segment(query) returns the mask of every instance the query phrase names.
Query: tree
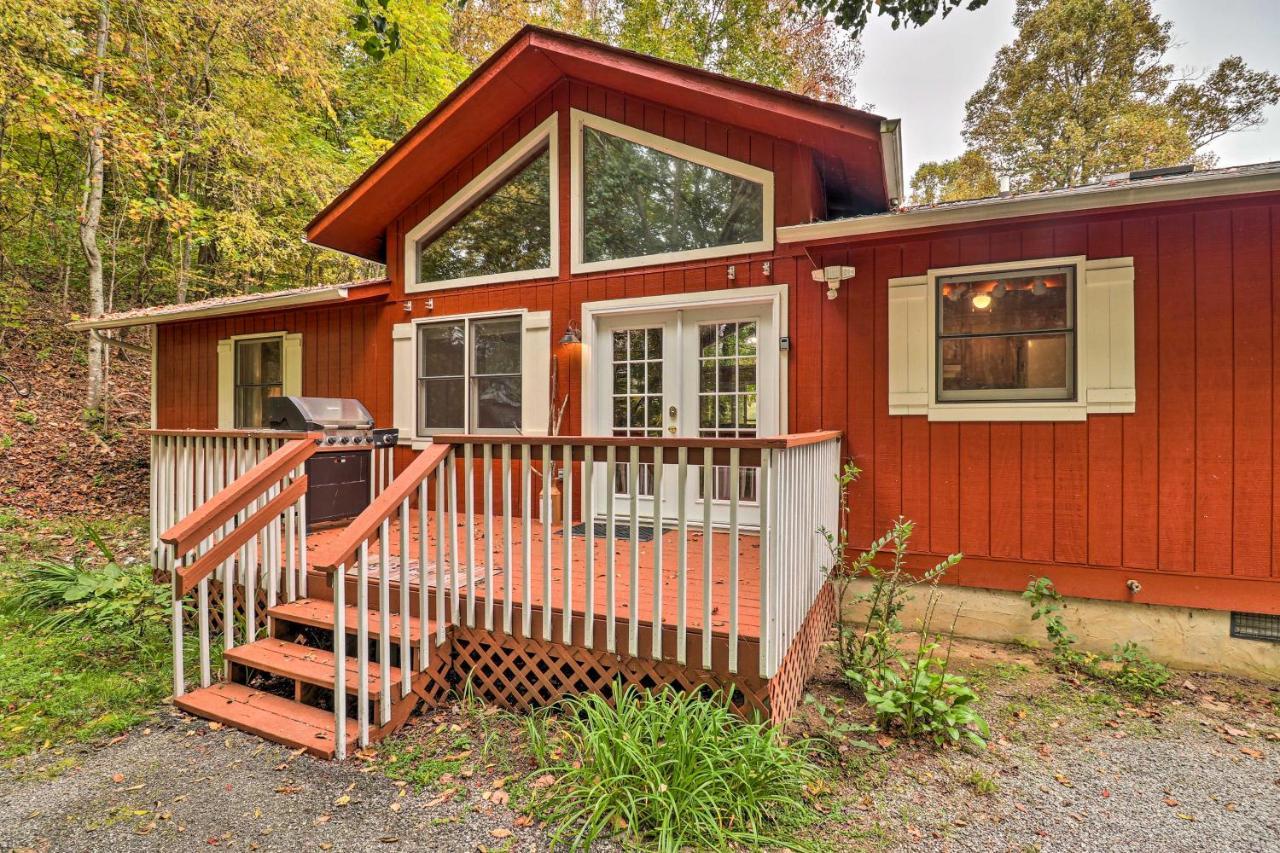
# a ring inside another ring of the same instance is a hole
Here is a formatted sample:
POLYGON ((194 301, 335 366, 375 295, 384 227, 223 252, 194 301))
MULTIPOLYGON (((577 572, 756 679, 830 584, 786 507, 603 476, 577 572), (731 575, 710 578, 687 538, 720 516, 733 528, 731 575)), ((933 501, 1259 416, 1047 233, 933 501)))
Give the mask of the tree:
POLYGON ((855 38, 865 30, 872 9, 880 16, 889 18, 893 30, 908 25, 919 27, 939 16, 945 18, 958 7, 971 11, 984 7, 989 0, 800 0, 801 6, 826 16, 831 16, 837 25, 847 30, 855 38))
MULTIPOLYGON (((95 117, 88 131, 86 158, 87 163, 83 207, 80 219, 80 240, 87 264, 87 281, 90 317, 100 317, 104 311, 104 295, 102 261, 98 245, 98 228, 100 223, 103 194, 104 168, 103 129, 100 118, 95 117)), ((105 394, 106 349, 102 340, 97 335, 91 335, 88 350, 88 374, 87 405, 90 410, 99 410, 102 406, 105 394)), ((94 107, 100 106, 103 92, 103 78, 110 19, 108 0, 100 0, 91 87, 94 107)))
POLYGON ((1166 57, 1171 41, 1171 25, 1155 14, 1149 0, 1018 0, 1013 19, 1019 30, 1016 40, 1000 49, 987 82, 967 101, 964 134, 968 148, 986 158, 997 174, 1010 176, 1012 188, 1025 190, 1078 185, 1111 173, 1194 161, 1205 166, 1213 160, 1202 148, 1219 136, 1261 123, 1264 109, 1280 100, 1280 77, 1248 68, 1240 57, 1229 57, 1201 79, 1178 80, 1166 57))
POLYGON ((930 205, 959 200, 995 195, 999 190, 998 177, 988 160, 978 151, 968 151, 958 157, 944 161, 922 163, 913 177, 911 183, 911 202, 915 205, 930 205))
POLYGON ((472 65, 484 59, 527 22, 548 26, 654 56, 818 98, 847 103, 852 100, 852 79, 863 58, 858 44, 841 31, 820 11, 804 8, 794 0, 642 0, 469 0, 454 16, 455 47, 472 65))

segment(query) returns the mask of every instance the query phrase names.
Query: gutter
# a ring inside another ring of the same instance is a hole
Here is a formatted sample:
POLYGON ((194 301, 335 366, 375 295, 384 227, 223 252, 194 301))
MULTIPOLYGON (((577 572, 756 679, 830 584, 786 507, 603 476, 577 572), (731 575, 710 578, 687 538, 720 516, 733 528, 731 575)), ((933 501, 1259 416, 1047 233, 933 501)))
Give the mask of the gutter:
POLYGON ((1280 191, 1280 167, 1250 174, 1231 173, 1177 181, 1157 181, 1090 188, 1044 196, 998 197, 946 207, 926 208, 781 227, 775 231, 779 244, 805 243, 833 239, 904 232, 912 230, 978 223, 1040 215, 1059 214, 1163 202, 1180 201, 1280 191))
POLYGON ((313 292, 288 294, 275 296, 266 293, 260 298, 202 306, 194 302, 189 308, 123 317, 110 315, 96 319, 81 320, 66 324, 67 328, 74 331, 103 330, 152 325, 283 308, 342 301, 348 298, 349 285, 328 288, 318 288, 313 292))
POLYGON ((887 200, 890 210, 897 209, 905 197, 903 174, 901 135, 901 119, 884 119, 880 126, 880 141, 887 200))

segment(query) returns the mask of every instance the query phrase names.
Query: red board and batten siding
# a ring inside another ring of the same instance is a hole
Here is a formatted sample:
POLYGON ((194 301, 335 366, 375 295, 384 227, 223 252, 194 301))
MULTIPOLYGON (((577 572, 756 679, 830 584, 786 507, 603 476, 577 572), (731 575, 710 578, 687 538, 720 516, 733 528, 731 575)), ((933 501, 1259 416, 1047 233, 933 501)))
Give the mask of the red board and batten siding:
MULTIPOLYGON (((775 171, 777 225, 816 219, 813 158, 803 148, 575 81, 561 81, 533 100, 528 108, 387 227, 391 297, 387 300, 160 326, 159 424, 163 427, 212 427, 216 422, 216 341, 231 335, 284 329, 303 333, 303 393, 360 397, 381 424, 391 422, 391 326, 411 318, 521 308, 552 311, 553 341, 587 301, 777 283, 790 284, 789 430, 840 429, 863 474, 852 493, 851 531, 855 542, 868 542, 901 514, 917 522, 913 545, 925 555, 961 550, 967 555, 951 579, 967 586, 1021 589, 1032 575, 1050 575, 1068 595, 1280 613, 1280 461, 1274 457, 1280 422, 1280 199, 1176 205, 948 230, 910 237, 878 236, 812 250, 817 261, 855 265, 857 273, 830 302, 809 276, 812 265, 802 249, 783 245, 775 253, 570 277, 568 168, 560 168, 561 275, 556 279, 415 294, 404 311, 401 236, 551 112, 560 111, 561 157, 568 158, 568 109, 576 107, 775 171), (1134 257, 1137 408, 1133 415, 1096 415, 1081 423, 931 423, 922 417, 889 417, 887 374, 887 280, 935 267, 1074 255, 1134 257), (1143 586, 1135 598, 1124 587, 1130 578, 1143 586)), ((559 348, 559 392, 570 395, 565 432, 581 428, 579 353, 559 348)))

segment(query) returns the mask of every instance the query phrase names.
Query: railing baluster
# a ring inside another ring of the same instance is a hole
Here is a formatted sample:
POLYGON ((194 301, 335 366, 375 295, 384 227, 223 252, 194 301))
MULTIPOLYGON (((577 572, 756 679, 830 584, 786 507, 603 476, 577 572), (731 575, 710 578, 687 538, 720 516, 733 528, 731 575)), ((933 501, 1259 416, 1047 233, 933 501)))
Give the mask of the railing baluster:
POLYGON ((522 606, 522 636, 527 638, 531 636, 532 628, 532 470, 531 447, 525 443, 521 448, 521 471, 522 559, 522 588, 521 592, 522 606))
POLYGON ((447 457, 448 491, 449 531, 449 579, 451 608, 451 619, 454 624, 460 624, 461 619, 460 598, 460 585, 458 576, 459 564, 458 526, 457 519, 457 478, 456 451, 447 457))
POLYGON ((447 458, 435 471, 435 509, 436 531, 435 563, 437 646, 445 641, 447 620, 446 607, 445 565, 447 557, 446 553, 445 520, 445 480, 448 470, 447 458))
POLYGON ((562 638, 564 643, 572 644, 573 598, 572 528, 573 482, 572 470, 573 448, 571 444, 565 444, 562 449, 562 460, 561 479, 562 485, 561 504, 563 552, 562 588, 562 638))
POLYGON ((494 537, 493 532, 494 520, 493 481, 492 483, 493 465, 492 445, 486 442, 482 449, 485 552, 485 580, 484 597, 485 603, 484 624, 486 630, 492 631, 494 626, 494 537))
POLYGON ((334 602, 334 628, 333 639, 335 662, 335 682, 333 698, 335 725, 335 754, 338 761, 346 758, 346 621, 345 594, 346 564, 339 567, 333 588, 334 602))
POLYGON ((729 602, 729 629, 728 668, 731 673, 738 673, 739 612, 739 514, 740 492, 740 449, 734 446, 730 451, 729 488, 730 492, 729 507, 729 582, 728 586, 729 602))
POLYGON ((381 679, 380 724, 385 725, 391 721, 391 686, 390 657, 391 649, 389 563, 389 552, 391 545, 389 519, 383 519, 379 529, 379 566, 378 589, 379 624, 379 664, 381 679))
POLYGON ((681 446, 677 450, 677 477, 676 492, 677 514, 677 596, 677 661, 682 665, 687 664, 687 580, 688 576, 687 507, 688 447, 681 446))
POLYGON ((542 447, 541 462, 542 460, 541 528, 543 541, 542 558, 543 587, 542 594, 542 639, 549 641, 552 639, 552 610, 553 606, 552 583, 553 567, 552 563, 551 518, 553 510, 551 491, 553 480, 551 446, 544 443, 542 447))
POLYGON ((410 599, 410 500, 407 496, 402 502, 400 510, 400 580, 399 587, 400 643, 399 647, 402 682, 401 697, 405 697, 411 692, 413 670, 411 664, 410 616, 411 612, 410 599))
POLYGON ((638 655, 639 637, 639 514, 638 509, 639 447, 633 444, 629 450, 628 477, 628 492, 630 508, 628 618, 628 651, 633 657, 638 655))
POLYGON ((653 551, 653 569, 651 651, 652 657, 656 660, 662 659, 663 609, 663 492, 664 451, 661 447, 653 447, 653 516, 651 520, 653 551))
POLYGON ((504 443, 501 447, 502 467, 501 471, 503 511, 503 579, 504 585, 503 606, 503 631, 509 635, 512 630, 512 605, 511 601, 513 580, 512 547, 512 532, 511 444, 504 443))
MULTIPOLYGON (((369 733, 369 694, 368 671, 369 666, 368 583, 369 550, 368 540, 360 544, 358 561, 357 584, 357 709, 360 748, 367 748, 370 742, 369 733)), ((346 576, 335 579, 335 583, 346 583, 346 576)))
POLYGON ((198 583, 198 620, 200 668, 200 682, 202 687, 208 687, 211 683, 210 638, 209 580, 207 576, 198 583))
POLYGON ((428 501, 427 477, 418 484, 418 556, 419 572, 418 589, 419 637, 418 670, 425 671, 428 665, 429 649, 429 637, 428 564, 428 544, 429 532, 427 515, 428 501))
POLYGON ((584 580, 585 584, 584 617, 584 645, 588 650, 594 648, 595 614, 595 534, 593 497, 594 493, 594 447, 589 444, 584 447, 584 459, 582 469, 583 497, 582 506, 582 519, 585 537, 585 545, 584 580))
POLYGON ((606 558, 606 647, 609 653, 616 653, 616 531, 615 508, 616 447, 608 444, 606 452, 605 496, 606 558))
POLYGON ((713 449, 708 447, 703 450, 702 477, 703 519, 702 617, 702 666, 707 669, 712 669, 712 637, 713 587, 712 580, 713 558, 713 507, 714 485, 713 449))
POLYGON ((467 609, 466 619, 468 627, 474 627, 476 606, 475 601, 475 575, 476 557, 474 519, 475 508, 474 499, 474 446, 469 443, 464 446, 464 462, 463 467, 465 502, 466 567, 467 609))
POLYGON ((770 622, 772 597, 770 593, 773 539, 770 529, 773 517, 771 471, 772 451, 762 448, 758 473, 759 537, 759 613, 760 673, 766 678, 771 676, 770 660, 772 632, 770 622))

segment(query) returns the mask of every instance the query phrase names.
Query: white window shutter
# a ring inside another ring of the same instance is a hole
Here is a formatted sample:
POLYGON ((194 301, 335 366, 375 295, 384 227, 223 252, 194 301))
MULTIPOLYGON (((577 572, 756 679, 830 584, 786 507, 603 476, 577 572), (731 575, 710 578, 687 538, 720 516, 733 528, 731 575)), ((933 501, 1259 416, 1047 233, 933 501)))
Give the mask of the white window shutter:
POLYGON ((417 436, 416 389, 416 350, 415 327, 414 323, 402 323, 393 325, 393 424, 399 431, 402 440, 410 440, 417 436))
POLYGON ((929 324, 929 288, 927 275, 889 279, 888 320, 889 414, 894 415, 910 415, 929 414, 929 351, 932 344, 932 336, 929 324))
POLYGON ((522 419, 521 434, 543 437, 549 433, 551 405, 550 395, 551 347, 551 317, 549 311, 528 312, 523 315, 522 356, 522 419))
POLYGON ((229 430, 234 428, 234 345, 232 339, 223 339, 217 343, 217 401, 218 429, 229 430))
POLYGON ((1131 413, 1135 411, 1134 279, 1133 258, 1127 257, 1087 261, 1085 267, 1084 297, 1081 301, 1081 340, 1083 363, 1084 402, 1088 413, 1131 413))
POLYGON ((298 333, 288 333, 284 335, 283 350, 283 392, 285 396, 302 396, 302 335, 298 333))

